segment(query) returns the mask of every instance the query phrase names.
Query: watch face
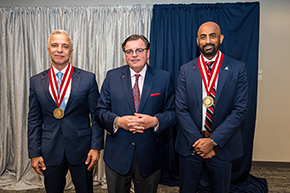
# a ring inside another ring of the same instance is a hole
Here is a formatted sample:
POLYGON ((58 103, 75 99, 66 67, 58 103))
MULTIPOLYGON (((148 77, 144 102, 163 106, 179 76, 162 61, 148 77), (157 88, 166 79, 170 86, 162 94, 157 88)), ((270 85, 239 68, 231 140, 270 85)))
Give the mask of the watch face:
POLYGON ((213 140, 212 139, 212 144, 215 146, 217 146, 217 143, 213 140))

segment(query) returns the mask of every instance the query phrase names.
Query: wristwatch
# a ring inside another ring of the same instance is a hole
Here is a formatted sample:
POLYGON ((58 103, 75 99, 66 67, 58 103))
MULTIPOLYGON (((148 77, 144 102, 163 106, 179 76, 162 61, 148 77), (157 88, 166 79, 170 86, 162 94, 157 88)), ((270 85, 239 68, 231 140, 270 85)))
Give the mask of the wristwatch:
POLYGON ((219 145, 212 139, 212 144, 215 146, 219 145))
POLYGON ((116 117, 114 122, 114 126, 117 131, 119 129, 119 125, 118 127, 117 122, 120 117, 116 117))

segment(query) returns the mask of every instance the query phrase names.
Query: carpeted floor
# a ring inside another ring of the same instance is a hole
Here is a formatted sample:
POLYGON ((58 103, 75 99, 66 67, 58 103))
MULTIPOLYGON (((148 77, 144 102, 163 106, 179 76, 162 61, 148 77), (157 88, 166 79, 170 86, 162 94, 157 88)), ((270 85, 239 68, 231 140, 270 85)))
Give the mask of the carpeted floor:
MULTIPOLYGON (((268 183, 269 193, 290 193, 290 168, 270 167, 253 166, 251 172, 251 174, 257 177, 266 178, 268 183)), ((159 185, 157 193, 178 193, 180 188, 176 187, 170 187, 162 185, 159 185)), ((16 191, 0 190, 0 193, 44 193, 46 192, 42 189, 36 189, 32 190, 16 191)), ((101 185, 97 186, 94 186, 94 193, 107 193, 107 190, 101 188, 101 185)), ((76 191, 72 190, 66 190, 65 193, 73 193, 76 191)))

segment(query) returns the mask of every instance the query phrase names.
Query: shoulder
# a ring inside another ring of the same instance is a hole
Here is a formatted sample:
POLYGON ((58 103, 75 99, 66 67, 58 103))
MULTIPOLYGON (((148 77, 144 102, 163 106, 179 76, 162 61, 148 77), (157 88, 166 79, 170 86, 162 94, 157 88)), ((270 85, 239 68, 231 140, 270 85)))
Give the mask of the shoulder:
POLYGON ((128 71, 128 66, 127 65, 123 65, 125 66, 118 67, 107 71, 107 76, 116 76, 122 74, 123 74, 128 71))
POLYGON ((224 54, 223 62, 232 64, 233 65, 245 66, 245 63, 241 61, 235 59, 231 57, 224 54))
POLYGON ((33 81, 40 78, 45 78, 43 77, 48 76, 48 73, 49 69, 45 70, 37 74, 30 77, 30 80, 33 81))
POLYGON ((198 58, 196 58, 192 60, 182 65, 181 64, 180 70, 187 70, 195 66, 199 67, 198 66, 198 58))
POLYGON ((79 74, 83 76, 94 76, 96 75, 92 72, 88 71, 75 67, 74 68, 74 73, 79 74))
POLYGON ((160 76, 165 77, 165 76, 168 77, 166 76, 170 77, 171 75, 171 73, 167 71, 153 67, 152 67, 148 65, 147 72, 154 75, 154 74, 158 76, 159 78, 160 76))

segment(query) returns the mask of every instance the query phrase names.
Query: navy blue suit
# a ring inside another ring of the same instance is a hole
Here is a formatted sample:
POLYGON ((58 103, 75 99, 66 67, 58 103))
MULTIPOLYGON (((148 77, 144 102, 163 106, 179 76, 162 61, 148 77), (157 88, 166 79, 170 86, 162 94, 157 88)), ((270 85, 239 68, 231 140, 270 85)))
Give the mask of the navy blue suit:
MULTIPOLYGON (((212 133, 210 137, 218 144, 214 149, 219 159, 223 161, 229 161, 229 162, 242 156, 243 152, 241 128, 241 124, 246 116, 248 96, 248 87, 245 64, 224 55, 223 62, 219 72, 212 127, 212 133)), ((178 121, 178 132, 175 145, 175 148, 178 153, 185 158, 192 156, 193 149, 192 145, 199 139, 204 137, 201 133, 203 127, 202 118, 202 80, 198 65, 198 59, 194 59, 181 67, 176 90, 176 97, 175 101, 176 109, 176 114, 178 121)), ((190 180, 192 176, 181 176, 183 180, 190 180)), ((219 164, 213 167, 220 167, 219 164)), ((196 153, 194 156, 198 156, 196 153)))
POLYGON ((97 149, 99 150, 103 148, 103 130, 94 119, 90 119, 90 117, 99 97, 99 93, 94 74, 74 67, 71 83, 71 91, 65 110, 65 116, 61 119, 56 119, 53 115, 53 111, 58 108, 49 91, 49 86, 50 82, 47 70, 31 77, 30 82, 29 110, 28 119, 28 150, 30 158, 41 156, 44 158, 44 162, 47 167, 54 166, 59 166, 65 159, 72 165, 76 165, 84 163, 87 157, 88 152, 92 149, 97 149))
POLYGON ((96 112, 96 117, 100 124, 107 132, 106 142, 104 156, 105 163, 116 172, 122 175, 128 174, 131 166, 135 149, 137 154, 140 172, 145 177, 160 169, 164 160, 164 147, 163 149, 164 137, 162 132, 174 125, 176 121, 174 109, 174 93, 171 73, 153 68, 148 65, 147 71, 145 77, 141 100, 138 112, 144 114, 157 117, 159 121, 159 129, 156 133, 153 128, 145 130, 143 134, 138 133, 134 134, 121 128, 114 134, 113 127, 114 121, 117 116, 134 115, 134 105, 129 66, 126 65, 108 72, 103 84, 96 112))

